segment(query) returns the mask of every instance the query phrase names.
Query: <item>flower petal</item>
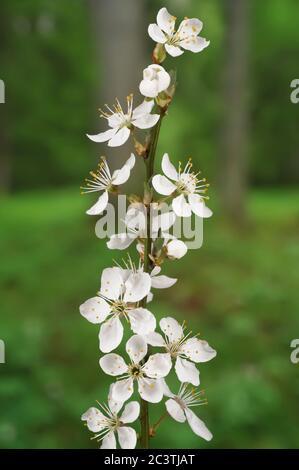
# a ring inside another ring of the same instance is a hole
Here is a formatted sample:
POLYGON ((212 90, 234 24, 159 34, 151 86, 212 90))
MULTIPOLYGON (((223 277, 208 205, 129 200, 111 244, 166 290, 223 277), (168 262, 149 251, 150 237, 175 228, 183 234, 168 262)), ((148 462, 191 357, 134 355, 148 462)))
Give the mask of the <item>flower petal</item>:
POLYGON ((131 396, 134 390, 133 387, 133 380, 130 376, 130 378, 121 380, 119 380, 113 384, 112 393, 112 398, 116 400, 116 401, 120 401, 124 402, 128 400, 131 396))
POLYGON ((154 176, 152 180, 152 184, 155 190, 160 194, 168 196, 169 195, 176 191, 176 186, 164 176, 159 174, 158 174, 154 176))
POLYGON ((177 320, 171 317, 166 317, 161 319, 159 324, 161 329, 171 342, 176 342, 180 340, 184 335, 182 326, 177 322, 177 320))
POLYGON ((174 285, 177 281, 177 279, 176 278, 172 278, 164 275, 162 275, 158 276, 152 277, 152 287, 154 288, 158 288, 163 289, 168 288, 174 285))
POLYGON ((147 349, 147 344, 144 338, 140 335, 134 335, 127 341, 126 346, 126 351, 128 354, 131 360, 134 364, 137 364, 146 356, 148 348, 147 349))
POLYGON ((153 98, 157 97, 157 96, 159 93, 158 81, 156 80, 147 80, 145 79, 140 82, 139 89, 141 94, 146 97, 153 98))
POLYGON ((146 363, 144 364, 143 369, 147 376, 151 378, 161 378, 167 376, 171 369, 172 365, 171 357, 169 353, 157 353, 150 356, 146 363))
POLYGON ((98 143, 104 142, 110 140, 116 133, 118 129, 112 128, 114 129, 108 129, 107 131, 99 133, 100 134, 94 135, 88 135, 87 133, 87 137, 91 140, 98 143))
POLYGON ((197 194, 190 194, 188 197, 188 201, 190 205, 193 212, 200 217, 204 218, 208 218, 212 216, 213 212, 206 206, 203 199, 197 194))
POLYGON ((130 169, 125 163, 121 169, 117 170, 114 171, 112 177, 112 184, 116 186, 119 185, 123 184, 129 179, 130 175, 130 169))
POLYGON ((128 139, 130 135, 130 129, 127 127, 122 127, 122 128, 118 130, 118 131, 108 142, 108 146, 113 147, 115 147, 123 145, 128 139))
POLYGON ((110 307, 108 303, 103 299, 97 296, 92 298, 91 298, 86 301, 79 307, 80 313, 85 318, 92 323, 97 324, 103 322, 110 313, 110 307))
POLYGON ((195 53, 201 52, 203 50, 209 46, 210 43, 211 42, 202 37, 193 37, 195 38, 187 39, 183 40, 179 42, 180 47, 185 48, 183 49, 189 50, 195 53))
POLYGON ((158 380, 147 378, 140 378, 138 381, 138 390, 141 397, 142 398, 146 401, 153 403, 157 403, 161 401, 163 397, 163 390, 161 385, 158 380))
POLYGON ((159 11, 157 15, 157 23, 160 29, 169 35, 172 35, 174 31, 175 27, 175 25, 176 17, 175 17, 169 13, 165 7, 164 7, 159 10, 159 11))
POLYGON ((136 158, 133 152, 130 156, 125 163, 125 165, 129 167, 130 170, 132 170, 134 166, 136 161, 136 158))
POLYGON ((121 321, 116 317, 110 319, 103 323, 100 329, 99 336, 99 346, 101 351, 105 353, 109 353, 118 347, 122 340, 123 336, 123 327, 121 321))
POLYGON ((115 436, 113 431, 111 431, 103 438, 102 443, 100 448, 103 449, 116 449, 116 441, 115 436))
POLYGON ((107 247, 110 249, 114 249, 123 250, 129 247, 137 237, 136 234, 130 233, 128 233, 124 232, 126 233, 115 234, 111 236, 109 241, 107 243, 107 247))
POLYGON ((165 175, 172 180, 177 181, 178 181, 179 177, 177 170, 171 162, 167 153, 166 152, 163 156, 162 161, 162 169, 165 175))
POLYGON ((154 315, 147 309, 139 307, 139 308, 132 309, 127 312, 130 322, 132 331, 137 334, 144 335, 151 332, 155 330, 156 326, 156 320, 154 315))
POLYGON ((113 300, 117 300, 120 296, 122 292, 124 285, 122 274, 122 270, 116 266, 112 268, 105 268, 102 273, 101 280, 101 286, 100 293, 109 299, 113 300))
POLYGON ((184 194, 182 194, 178 196, 172 201, 172 207, 176 215, 182 217, 190 217, 192 213, 190 205, 187 202, 185 198, 184 194))
POLYGON ((140 118, 145 115, 149 114, 152 110, 154 106, 155 103, 154 100, 145 100, 133 110, 132 116, 132 120, 134 120, 140 118))
POLYGON ((133 119, 132 123, 134 126, 140 129, 147 129, 151 128, 156 125, 160 118, 160 115, 158 114, 146 114, 134 120, 133 119))
POLYGON ((107 191, 104 191, 95 204, 88 210, 85 212, 89 215, 98 215, 102 213, 106 208, 108 203, 109 196, 107 191))
POLYGON ((123 401, 116 401, 113 397, 113 390, 114 384, 111 384, 109 388, 108 401, 109 408, 114 414, 118 414, 123 405, 123 401))
POLYGON ((144 336, 145 341, 150 345, 156 347, 163 347, 166 345, 165 341, 162 336, 162 335, 154 331, 145 335, 144 336))
POLYGON ((157 24, 153 23, 149 25, 148 29, 148 33, 152 40, 153 39, 155 42, 163 44, 167 41, 165 40, 167 40, 164 34, 161 30, 157 24))
POLYGON ((183 384, 183 382, 190 383, 195 386, 198 386, 200 382, 199 376, 199 372, 196 367, 195 364, 192 363, 187 360, 177 357, 175 365, 175 370, 178 378, 183 384))
POLYGON ((171 259, 179 259, 183 257, 187 252, 187 247, 185 243, 183 241, 174 239, 169 242, 168 242, 166 246, 167 248, 167 256, 171 259))
POLYGON ((94 407, 90 407, 81 417, 81 420, 86 421, 87 426, 90 431, 94 432, 98 432, 102 430, 105 426, 105 422, 106 418, 101 411, 94 407))
POLYGON ((140 404, 136 401, 132 401, 126 405, 121 416, 120 415, 120 420, 124 423, 131 423, 135 421, 139 417, 140 411, 140 404))
POLYGON ((184 52, 183 50, 178 47, 167 44, 165 44, 165 48, 168 53, 173 57, 177 57, 183 54, 184 52))
POLYGON ((194 412, 187 408, 185 411, 186 417, 191 428, 194 433, 200 437, 201 437, 207 441, 211 440, 213 436, 206 426, 204 422, 197 417, 194 412))
POLYGON ((184 413, 182 409, 178 403, 173 399, 170 399, 166 401, 165 404, 167 411, 172 418, 178 422, 180 422, 182 423, 186 421, 186 418, 184 413))
POLYGON ((161 92, 167 90, 168 86, 169 87, 171 80, 171 79, 170 75, 166 72, 162 66, 154 65, 154 66, 157 70, 159 67, 159 70, 157 74, 158 86, 158 91, 161 92))
POLYGON ((180 349, 186 356, 194 362, 198 363, 202 362, 206 362, 212 359, 216 356, 216 352, 213 348, 209 346, 208 342, 194 337, 195 338, 191 338, 184 342, 180 349))
POLYGON ((147 273, 142 272, 138 272, 130 275, 128 279, 125 283, 125 293, 123 298, 124 302, 136 302, 141 300, 149 294, 151 287, 151 276, 147 273))
POLYGON ((183 39, 190 36, 194 37, 200 33, 203 27, 203 22, 196 18, 189 18, 184 20, 183 20, 180 25, 178 30, 179 34, 179 37, 183 39))
POLYGON ((163 378, 158 379, 158 380, 163 390, 163 394, 168 397, 173 398, 175 397, 175 394, 172 393, 169 388, 164 378, 163 378))
MULTIPOLYGON (((107 374, 112 376, 116 376, 124 374, 128 369, 128 367, 124 361, 122 357, 117 354, 113 353, 112 353, 104 355, 100 360, 99 363, 103 371, 107 374)), ((114 395, 114 390, 110 393, 112 393, 112 397, 116 399, 118 401, 114 395)))
POLYGON ((123 449, 133 449, 136 447, 137 439, 136 431, 133 428, 125 426, 121 426, 123 427, 118 428, 118 438, 120 446, 123 449))

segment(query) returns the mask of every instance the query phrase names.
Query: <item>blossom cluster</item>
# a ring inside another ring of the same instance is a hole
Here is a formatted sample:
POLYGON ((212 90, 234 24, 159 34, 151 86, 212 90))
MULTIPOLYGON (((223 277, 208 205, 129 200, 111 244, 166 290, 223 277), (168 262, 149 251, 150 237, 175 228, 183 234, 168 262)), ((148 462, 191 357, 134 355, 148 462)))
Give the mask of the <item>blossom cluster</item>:
MULTIPOLYGON (((107 243, 108 249, 125 250, 134 243, 137 250, 138 262, 134 263, 129 255, 123 264, 105 268, 102 273, 99 291, 80 306, 80 314, 90 322, 99 325, 99 348, 102 354, 98 363, 103 372, 115 379, 110 385, 107 402, 88 409, 82 416, 88 428, 101 443, 101 448, 116 448, 116 436, 122 449, 136 448, 137 440, 136 430, 129 425, 140 417, 140 405, 138 401, 131 401, 132 394, 137 393, 142 402, 159 403, 165 399, 166 412, 179 423, 187 421, 194 433, 209 441, 212 435, 202 420, 192 411, 192 407, 206 403, 203 393, 197 389, 200 383, 200 375, 197 365, 215 358, 216 352, 205 340, 199 338, 172 317, 162 318, 159 322, 149 305, 153 297, 153 289, 166 289, 172 287, 178 280, 161 273, 164 261, 180 259, 187 253, 187 244, 171 235, 171 229, 177 218, 195 217, 208 218, 213 214, 206 204, 208 184, 193 167, 191 160, 177 169, 166 152, 162 159, 162 174, 151 174, 145 185, 146 189, 143 197, 130 198, 125 220, 126 232, 113 234, 107 243), (166 198, 169 202, 169 211, 154 216, 148 228, 149 205, 154 205, 157 209, 166 198), (165 380, 172 370, 179 383, 177 395, 171 392, 165 380), (126 357, 115 352, 122 342, 125 330, 130 336, 125 345, 126 357), (153 189, 157 195, 153 198, 153 189)), ((149 24, 148 35, 157 43, 153 55, 153 63, 145 69, 139 87, 143 101, 135 107, 133 95, 128 95, 126 110, 118 101, 111 107, 106 105, 100 116, 107 120, 108 129, 95 135, 88 135, 89 139, 98 143, 106 142, 111 147, 121 146, 132 136, 136 152, 131 154, 122 167, 112 173, 105 157, 101 157, 98 168, 92 172, 81 189, 85 193, 99 192, 98 200, 87 211, 87 215, 100 215, 106 210, 110 196, 121 194, 121 186, 127 182, 138 158, 142 158, 147 166, 149 158, 154 158, 151 152, 151 133, 142 143, 136 139, 136 129, 153 132, 166 114, 174 94, 175 85, 170 74, 161 65, 167 53, 175 58, 185 51, 200 52, 210 43, 199 35, 203 25, 199 19, 184 19, 176 31, 175 26, 176 18, 168 13, 167 8, 161 8, 157 16, 157 23, 149 24)))

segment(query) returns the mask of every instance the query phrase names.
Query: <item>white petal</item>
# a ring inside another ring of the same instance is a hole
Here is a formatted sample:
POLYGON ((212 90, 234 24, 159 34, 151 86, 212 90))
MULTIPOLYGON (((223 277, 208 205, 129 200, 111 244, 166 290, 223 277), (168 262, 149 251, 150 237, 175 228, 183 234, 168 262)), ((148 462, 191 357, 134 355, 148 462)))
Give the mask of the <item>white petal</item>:
POLYGON ((134 154, 132 152, 130 156, 125 163, 125 165, 129 167, 130 170, 132 170, 135 164, 136 160, 136 158, 134 154))
POLYGON ((129 379, 119 380, 114 383, 112 391, 112 396, 116 401, 120 401, 124 402, 128 400, 131 396, 134 390, 133 387, 133 379, 131 378, 127 378, 129 379))
POLYGON ((168 230, 174 223, 176 219, 176 216, 174 212, 170 211, 171 212, 166 212, 153 217, 153 232, 158 232, 159 229, 163 230, 161 231, 163 232, 168 230))
POLYGON ((147 378, 140 378, 138 381, 138 390, 141 397, 146 401, 153 403, 157 403, 161 401, 163 397, 163 390, 161 385, 158 380, 147 378))
POLYGON ((208 218, 212 216, 213 212, 206 206, 202 198, 197 194, 192 194, 188 196, 188 201, 190 205, 193 212, 200 217, 204 218, 208 218))
POLYGON ((168 53, 173 57, 177 57, 183 54, 184 52, 183 50, 178 47, 167 44, 165 44, 165 48, 168 53))
POLYGON ((137 237, 136 234, 128 233, 121 233, 119 234, 115 234, 111 236, 109 241, 107 243, 107 247, 110 249, 114 249, 123 250, 129 247, 137 237))
POLYGON ((150 291, 151 287, 151 278, 149 274, 144 272, 135 273, 131 274, 125 284, 125 293, 123 298, 124 302, 136 302, 141 300, 147 296, 150 291))
POLYGON ((116 441, 113 430, 111 431, 103 438, 102 443, 100 448, 103 449, 116 449, 116 441))
POLYGON ((166 8, 164 7, 159 10, 159 11, 157 15, 157 22, 160 29, 169 35, 172 35, 174 31, 176 18, 168 12, 166 8))
POLYGON ((198 386, 200 382, 199 377, 199 372, 196 367, 194 363, 192 363, 187 360, 177 357, 175 365, 175 370, 178 378, 182 383, 187 382, 185 383, 190 383, 195 386, 198 386))
POLYGON ((168 196, 169 195, 176 191, 176 186, 164 176, 159 174, 154 176, 152 180, 152 184, 155 190, 160 194, 168 196))
POLYGON ((126 405, 120 418, 120 420, 124 423, 131 423, 135 421, 139 417, 140 409, 140 404, 136 401, 132 401, 126 405))
MULTIPOLYGON (((113 353, 112 353, 104 355, 100 360, 99 363, 102 369, 105 373, 109 375, 116 376, 124 374, 128 370, 128 366, 125 363, 122 357, 117 354, 113 353)), ((114 396, 114 390, 111 395, 116 399, 114 396)))
POLYGON ((187 50, 189 50, 195 53, 201 52, 203 50, 207 47, 209 46, 210 42, 205 39, 206 38, 200 37, 194 37, 196 38, 187 39, 180 41, 179 45, 183 48, 187 50))
POLYGON ((166 38, 164 34, 158 26, 157 24, 153 23, 149 25, 148 29, 148 33, 149 35, 155 42, 164 44, 166 42, 166 38))
POLYGON ((178 196, 172 201, 172 207, 176 215, 182 217, 190 217, 192 213, 190 205, 187 202, 185 198, 184 194, 182 194, 178 196))
POLYGON ((108 146, 113 147, 115 147, 123 145, 128 139, 130 135, 130 129, 127 127, 123 127, 109 140, 108 145, 108 146))
POLYGON ((120 115, 118 113, 114 113, 107 119, 108 123, 109 126, 113 128, 120 128, 124 121, 124 118, 120 115))
POLYGON ((158 88, 159 92, 165 91, 169 87, 171 80, 171 78, 169 74, 165 71, 163 67, 159 66, 155 66, 160 68, 160 70, 158 73, 157 80, 158 78, 158 88))
POLYGON ((171 241, 167 243, 167 256, 171 259, 179 259, 183 257, 187 252, 187 248, 184 242, 180 240, 171 240, 171 241))
POLYGON ((141 94, 146 97, 153 98, 157 97, 159 93, 159 89, 158 82, 157 80, 143 80, 140 82, 139 89, 141 94))
POLYGON ((161 289, 168 288, 174 285, 177 281, 177 279, 175 278, 173 278, 163 275, 159 276, 152 277, 152 287, 155 288, 159 288, 161 289))
POLYGON ((164 317, 166 318, 162 318, 159 324, 161 329, 171 342, 174 341, 179 341, 183 336, 183 329, 181 325, 177 322, 177 320, 171 317, 164 317))
POLYGON ((137 334, 144 335, 149 333, 155 330, 156 326, 156 320, 154 315, 147 309, 139 307, 139 308, 132 309, 128 311, 128 314, 130 321, 132 331, 137 334))
POLYGON ((165 402, 165 403, 167 411, 172 418, 178 422, 180 422, 182 423, 186 421, 186 418, 184 413, 182 409, 178 403, 175 400, 171 399, 170 399, 165 402))
POLYGON ((131 204, 128 209, 125 218, 125 224, 130 228, 142 230, 145 228, 146 218, 147 213, 146 208, 143 203, 134 203, 136 204, 131 204))
POLYGON ((162 347, 166 345, 166 344, 162 336, 158 333, 154 331, 145 335, 144 336, 145 341, 150 345, 156 347, 162 347))
POLYGON ((123 405, 123 401, 116 401, 113 397, 113 390, 114 384, 111 384, 109 388, 108 400, 108 404, 109 408, 112 412, 113 413, 118 414, 123 405))
POLYGON ((105 426, 105 424, 106 418, 101 411, 94 407, 90 407, 81 417, 81 419, 86 422, 88 429, 93 432, 98 432, 102 430, 105 426))
POLYGON ((102 273, 101 280, 101 287, 100 291, 103 295, 109 299, 113 300, 117 300, 120 296, 122 292, 123 288, 123 284, 122 270, 116 266, 112 268, 105 268, 102 273))
POLYGON ((161 378, 167 376, 171 369, 172 365, 171 357, 169 353, 157 353, 152 355, 151 355, 143 367, 143 370, 149 378, 161 378))
POLYGON ((134 364, 137 364, 146 356, 147 352, 147 344, 143 337, 139 335, 134 335, 127 341, 126 346, 126 351, 128 354, 131 360, 134 364))
POLYGON ((88 135, 87 133, 87 137, 91 140, 99 143, 104 142, 109 140, 114 136, 118 129, 113 128, 106 131, 98 134, 96 135, 88 135))
POLYGON ((118 438, 120 446, 123 449, 133 449, 136 447, 137 439, 136 431, 133 428, 124 426, 119 428, 118 429, 118 438))
POLYGON ((148 100, 150 101, 145 100, 133 110, 132 116, 132 120, 134 120, 140 118, 145 115, 147 115, 151 112, 153 108, 155 103, 154 100, 148 100))
POLYGON ((97 296, 89 299, 82 304, 79 309, 81 315, 85 317, 89 322, 96 324, 103 322, 110 313, 110 307, 108 303, 103 299, 97 296))
POLYGON ((123 327, 121 321, 116 317, 110 319, 103 323, 100 329, 99 336, 99 346, 101 351, 105 353, 109 353, 118 347, 122 340, 123 336, 123 327))
POLYGON ((115 185, 119 185, 123 184, 129 179, 130 175, 130 168, 125 164, 121 169, 117 170, 114 171, 112 177, 112 184, 115 185))
POLYGON ((160 115, 158 114, 146 114, 132 121, 132 124, 138 128, 141 129, 147 129, 151 128, 156 125, 160 118, 160 115))
POLYGON ((197 417, 194 412, 187 408, 185 411, 186 416, 189 424, 193 432, 200 437, 208 441, 210 441, 213 437, 211 433, 206 426, 204 422, 197 417))
POLYGON ((153 277, 159 274, 160 273, 162 268, 161 267, 156 265, 151 272, 151 277, 153 277))
POLYGON ((193 361, 197 363, 206 362, 212 359, 216 356, 216 351, 209 346, 208 342, 194 337, 189 339, 185 341, 180 350, 189 358, 193 361))
POLYGON ((169 156, 166 152, 163 156, 162 161, 162 169, 165 175, 172 180, 177 181, 178 181, 179 177, 178 173, 176 169, 172 163, 170 161, 169 156))
POLYGON ((106 208, 108 203, 109 196, 107 191, 104 191, 102 195, 101 195, 96 203, 88 210, 85 212, 89 215, 98 215, 102 213, 106 208))
POLYGON ((184 39, 185 38, 191 36, 195 37, 195 36, 199 34, 203 27, 203 22, 196 18, 189 18, 184 20, 183 20, 180 25, 178 30, 180 38, 184 39))

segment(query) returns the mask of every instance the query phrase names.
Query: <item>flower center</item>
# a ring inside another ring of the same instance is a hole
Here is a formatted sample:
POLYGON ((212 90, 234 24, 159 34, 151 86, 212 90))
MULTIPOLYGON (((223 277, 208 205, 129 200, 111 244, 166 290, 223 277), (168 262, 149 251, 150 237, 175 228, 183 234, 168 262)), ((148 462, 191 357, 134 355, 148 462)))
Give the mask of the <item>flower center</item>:
POLYGON ((129 367, 128 372, 130 376, 134 379, 137 379, 143 377, 142 367, 140 365, 136 364, 131 364, 129 367))
POLYGON ((127 314, 126 313, 127 309, 127 305, 121 300, 115 300, 117 301, 113 301, 111 305, 111 311, 115 314, 119 315, 119 316, 127 314))

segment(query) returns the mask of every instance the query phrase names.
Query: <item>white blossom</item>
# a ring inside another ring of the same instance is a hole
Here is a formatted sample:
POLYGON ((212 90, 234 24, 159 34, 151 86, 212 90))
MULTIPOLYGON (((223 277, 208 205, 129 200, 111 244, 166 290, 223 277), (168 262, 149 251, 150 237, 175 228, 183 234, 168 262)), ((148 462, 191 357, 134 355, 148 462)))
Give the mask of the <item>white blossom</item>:
POLYGON ((161 65, 153 64, 146 68, 143 72, 143 79, 139 86, 140 91, 143 96, 150 98, 157 98, 158 94, 164 91, 169 87, 171 79, 170 76, 161 65))
POLYGON ((138 391, 141 397, 145 400, 153 403, 157 403, 161 401, 163 397, 163 388, 158 379, 162 378, 168 375, 172 366, 171 357, 169 353, 158 353, 151 355, 145 363, 141 363, 147 354, 147 344, 144 338, 140 335, 133 335, 126 344, 126 351, 130 358, 131 362, 127 365, 123 358, 117 354, 113 353, 107 354, 102 357, 99 362, 101 367, 106 374, 118 377, 118 381, 113 384, 111 392, 114 400, 124 402, 130 398, 133 392, 134 381, 138 383, 138 391))
POLYGON ((176 215, 182 217, 190 217, 193 211, 198 217, 207 218, 212 215, 212 211, 206 206, 204 200, 208 198, 203 194, 205 194, 209 185, 206 182, 205 178, 201 179, 197 178, 200 172, 195 173, 191 170, 193 166, 190 158, 183 171, 179 165, 179 172, 170 161, 168 154, 166 152, 162 159, 162 168, 164 175, 159 174, 154 176, 152 182, 154 189, 160 194, 167 196, 173 195, 175 196, 172 202, 172 208, 176 215))
POLYGON ((118 100, 117 100, 112 110, 107 104, 106 107, 108 112, 102 111, 101 117, 107 119, 110 129, 107 130, 96 135, 87 135, 88 138, 93 141, 99 143, 108 141, 108 146, 115 147, 123 145, 128 139, 132 130, 136 127, 140 129, 148 129, 154 126, 158 121, 161 115, 157 114, 151 114, 154 104, 154 100, 146 101, 148 100, 143 101, 140 105, 133 109, 133 95, 129 95, 127 98, 127 112, 124 112, 118 100))
POLYGON ((164 334, 164 339, 161 334, 154 332, 145 335, 145 339, 148 344, 157 347, 163 347, 175 361, 175 368, 176 374, 180 382, 187 382, 192 384, 197 387, 200 383, 199 372, 194 363, 206 362, 212 359, 216 356, 216 351, 205 341, 191 336, 192 332, 185 334, 184 331, 185 327, 181 325, 172 317, 161 318, 160 327, 164 334))
POLYGON ((153 314, 146 308, 140 307, 136 304, 148 295, 150 291, 152 282, 149 274, 139 271, 132 271, 128 269, 123 269, 119 267, 104 268, 101 279, 101 289, 97 296, 89 299, 80 306, 80 313, 90 322, 96 324, 102 323, 99 334, 99 342, 100 350, 105 353, 112 351, 121 343, 123 336, 123 328, 121 320, 125 318, 129 323, 131 328, 134 333, 148 333, 154 331, 156 326, 156 320, 153 314))
POLYGON ((86 424, 89 430, 95 433, 94 439, 96 439, 102 443, 100 449, 114 449, 117 447, 115 434, 117 434, 119 444, 122 449, 135 449, 137 441, 136 431, 131 427, 126 425, 136 421, 140 413, 140 406, 137 401, 133 401, 126 404, 122 413, 119 417, 118 414, 123 405, 123 402, 116 402, 111 395, 111 386, 108 398, 108 405, 98 403, 101 409, 94 407, 89 408, 82 416, 81 419, 86 422, 86 424))
POLYGON ((181 385, 177 395, 173 394, 168 387, 164 379, 159 379, 163 386, 164 394, 170 398, 165 404, 168 412, 171 417, 178 422, 182 423, 186 421, 186 418, 190 427, 195 434, 207 441, 211 440, 213 436, 204 423, 190 408, 193 407, 207 404, 207 400, 202 398, 203 392, 201 391, 196 391, 185 383, 181 385))
POLYGON ((148 30, 149 36, 156 42, 164 45, 167 52, 174 57, 179 56, 184 53, 184 49, 194 52, 200 52, 208 46, 211 43, 204 38, 199 36, 199 34, 203 28, 203 24, 199 19, 195 18, 190 19, 186 18, 182 21, 177 31, 175 29, 176 17, 170 14, 165 7, 160 9, 157 15, 157 24, 155 23, 149 25, 148 30))
POLYGON ((129 179, 131 170, 132 170, 135 164, 135 156, 133 152, 126 162, 120 169, 116 170, 111 174, 110 170, 105 157, 101 157, 101 161, 98 166, 97 170, 94 172, 90 172, 91 178, 86 179, 86 186, 81 188, 82 194, 85 193, 102 192, 102 193, 98 200, 86 213, 89 215, 97 215, 102 213, 107 208, 109 197, 109 192, 113 191, 118 186, 125 183, 129 179))

